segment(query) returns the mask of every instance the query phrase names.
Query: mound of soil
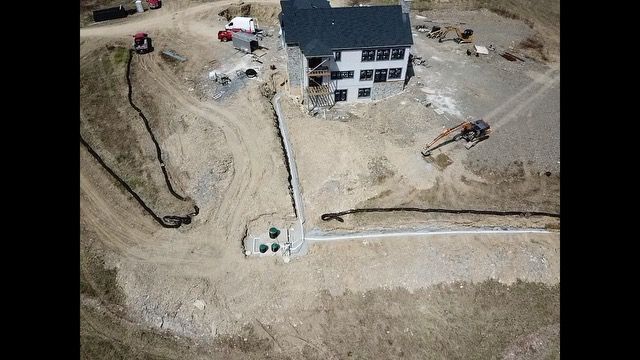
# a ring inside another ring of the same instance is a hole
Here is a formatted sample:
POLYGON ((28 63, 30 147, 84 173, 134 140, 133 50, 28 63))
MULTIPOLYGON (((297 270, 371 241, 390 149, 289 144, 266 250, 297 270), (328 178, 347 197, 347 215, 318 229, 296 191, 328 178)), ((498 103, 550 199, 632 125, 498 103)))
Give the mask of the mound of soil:
POLYGON ((265 24, 274 25, 278 23, 278 15, 280 11, 279 5, 257 4, 244 4, 240 5, 232 5, 217 14, 223 17, 228 21, 237 16, 252 17, 256 18, 259 24, 265 24))

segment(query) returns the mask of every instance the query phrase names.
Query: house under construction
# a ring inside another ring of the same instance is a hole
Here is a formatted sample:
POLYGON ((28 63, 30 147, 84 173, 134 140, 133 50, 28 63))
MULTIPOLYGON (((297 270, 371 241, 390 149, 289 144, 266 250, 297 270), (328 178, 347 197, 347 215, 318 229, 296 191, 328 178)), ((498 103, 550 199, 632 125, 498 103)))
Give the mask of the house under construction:
POLYGON ((332 8, 327 0, 282 0, 281 5, 280 23, 283 46, 287 51, 288 91, 301 99, 309 109, 331 107, 337 102, 368 101, 384 98, 402 91, 404 87, 409 58, 409 50, 413 42, 408 11, 399 5, 389 6, 365 6, 332 8))

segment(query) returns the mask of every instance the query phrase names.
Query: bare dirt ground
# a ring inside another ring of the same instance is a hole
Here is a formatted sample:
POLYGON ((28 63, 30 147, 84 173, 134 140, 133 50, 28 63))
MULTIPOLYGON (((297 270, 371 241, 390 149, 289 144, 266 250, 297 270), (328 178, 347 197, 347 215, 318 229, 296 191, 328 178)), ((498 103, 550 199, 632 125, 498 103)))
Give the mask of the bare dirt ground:
MULTIPOLYGON (((309 227, 328 230, 335 228, 363 228, 374 224, 384 227, 427 223, 504 225, 503 218, 409 215, 389 219, 384 215, 356 215, 343 224, 322 222, 319 218, 322 213, 364 207, 437 207, 471 209, 559 211, 560 156, 559 151, 559 63, 545 63, 508 47, 532 36, 533 30, 523 21, 501 17, 487 10, 432 10, 413 15, 412 24, 437 25, 460 22, 473 29, 477 44, 494 45, 498 50, 480 58, 465 55, 471 45, 437 41, 415 31, 413 53, 427 60, 425 66, 414 66, 415 74, 402 93, 388 99, 365 104, 338 104, 328 114, 312 117, 291 98, 283 105, 288 116, 292 140, 297 158, 309 227), (463 121, 483 118, 493 127, 491 137, 468 151, 461 142, 446 145, 434 151, 432 156, 424 159, 420 150, 446 127, 452 127, 463 121), (510 62, 496 54, 505 50, 520 54, 526 62, 510 62)), ((524 226, 559 225, 548 219, 506 219, 524 226)))
MULTIPOLYGON (((81 82, 80 132, 112 168, 161 214, 182 213, 194 202, 202 210, 191 225, 176 230, 160 228, 120 186, 80 146, 81 357, 87 359, 227 359, 464 358, 559 358, 559 234, 474 236, 466 235, 313 244, 308 255, 285 265, 279 257, 252 259, 243 256, 241 242, 245 232, 290 220, 293 212, 287 188, 287 174, 271 108, 263 94, 265 87, 278 89, 284 71, 275 36, 264 39, 269 48, 262 65, 236 53, 228 43, 219 43, 215 37, 225 20, 219 12, 243 10, 230 2, 166 1, 162 9, 82 28, 80 42, 81 82), (190 202, 177 202, 167 192, 151 141, 142 123, 126 101, 125 64, 132 33, 146 30, 154 39, 155 52, 132 59, 134 100, 150 120, 177 191, 190 197, 190 202), (232 87, 223 89, 208 78, 209 71, 231 73, 251 66, 259 71, 258 79, 234 79, 232 87), (159 54, 169 48, 189 59, 183 63, 170 62, 159 54)), ((357 205, 420 204, 456 206, 534 207, 557 211, 559 169, 550 167, 557 160, 547 153, 527 158, 528 148, 517 150, 511 159, 501 159, 494 146, 509 146, 497 135, 467 152, 462 146, 450 146, 441 152, 454 162, 426 163, 418 154, 423 142, 431 139, 448 121, 412 98, 420 93, 424 101, 434 60, 403 94, 368 108, 341 109, 354 114, 344 122, 294 116, 299 109, 289 100, 282 99, 298 162, 308 217, 315 219, 325 210, 337 210, 357 205), (475 153, 495 161, 473 167, 475 153), (550 177, 538 173, 552 170, 550 177)), ((533 83, 527 79, 542 79, 526 94, 536 93, 555 73, 544 75, 548 65, 524 63, 522 70, 507 62, 504 72, 510 85, 490 100, 456 104, 463 117, 486 113, 506 96, 533 83)), ((346 227, 353 229, 379 226, 476 223, 479 219, 471 217, 450 219, 404 216, 388 219, 371 215, 349 218, 346 227)), ((261 1, 251 12, 273 33, 277 1, 261 1)), ((536 127, 541 120, 534 109, 554 96, 546 91, 522 108, 534 114, 524 122, 536 127)), ((423 40, 420 52, 445 59, 453 44, 433 44, 423 40)), ((546 226, 545 220, 519 219, 507 224, 546 226)), ((521 117, 515 117, 498 130, 517 132, 521 117)), ((465 16, 494 19, 492 14, 469 12, 465 16)), ((484 60, 458 55, 457 60, 469 63, 484 60)), ((487 224, 503 224, 505 219, 481 219, 487 224)), ((517 98, 511 110, 523 102, 517 98)))

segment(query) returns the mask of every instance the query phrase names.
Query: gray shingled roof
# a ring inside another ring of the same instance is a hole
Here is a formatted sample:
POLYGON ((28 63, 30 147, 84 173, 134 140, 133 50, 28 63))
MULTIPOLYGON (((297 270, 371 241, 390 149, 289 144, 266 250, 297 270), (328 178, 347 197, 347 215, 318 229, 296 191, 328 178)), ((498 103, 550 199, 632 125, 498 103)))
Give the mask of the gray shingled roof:
POLYGON ((305 56, 324 56, 331 55, 333 50, 378 47, 409 46, 413 44, 410 21, 407 14, 403 14, 399 5, 389 6, 322 8, 309 8, 314 4, 319 5, 326 0, 286 0, 281 2, 282 10, 281 23, 287 45, 298 45, 305 56))

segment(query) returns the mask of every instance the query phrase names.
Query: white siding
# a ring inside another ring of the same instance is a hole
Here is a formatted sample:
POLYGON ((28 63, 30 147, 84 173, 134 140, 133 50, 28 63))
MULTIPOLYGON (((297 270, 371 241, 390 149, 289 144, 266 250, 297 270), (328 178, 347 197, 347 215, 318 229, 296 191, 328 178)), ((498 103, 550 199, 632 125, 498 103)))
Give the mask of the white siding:
POLYGON ((369 99, 358 99, 358 88, 372 88, 374 83, 373 79, 368 81, 360 81, 360 70, 374 70, 374 77, 376 69, 381 69, 402 68, 402 73, 400 79, 387 80, 387 82, 394 81, 404 81, 406 75, 409 53, 409 48, 405 48, 404 58, 399 60, 367 61, 361 62, 362 50, 343 50, 341 53, 341 60, 335 63, 332 59, 329 63, 329 69, 332 71, 354 71, 354 75, 353 79, 343 79, 337 80, 337 89, 347 89, 347 101, 364 100, 369 99))

